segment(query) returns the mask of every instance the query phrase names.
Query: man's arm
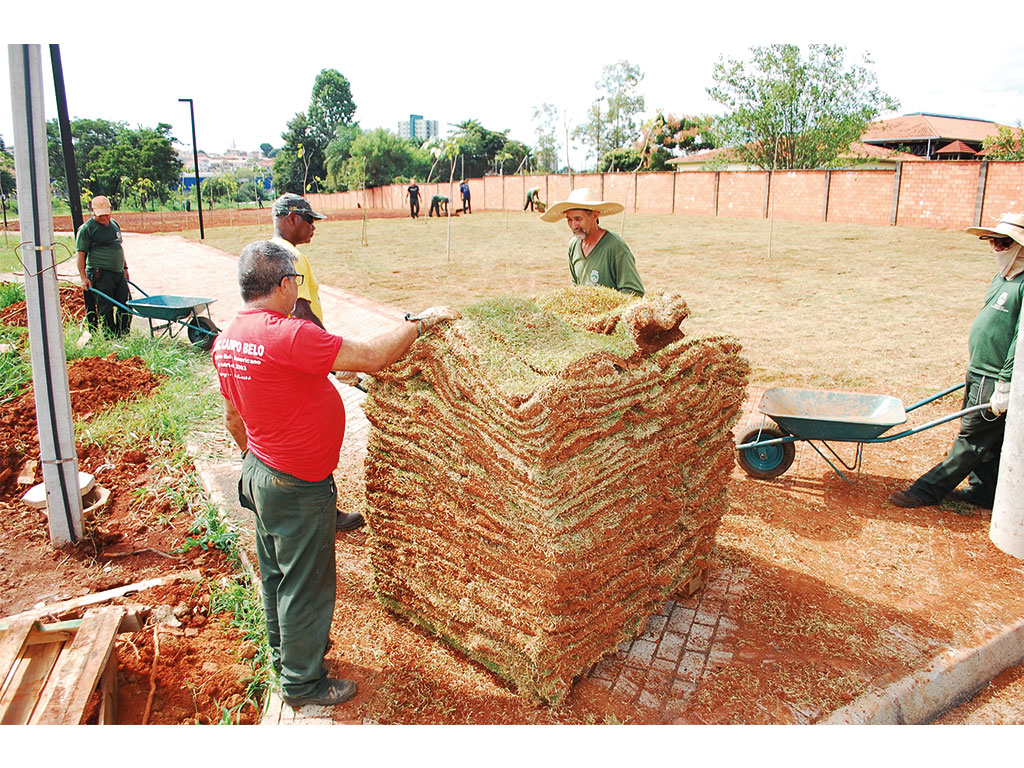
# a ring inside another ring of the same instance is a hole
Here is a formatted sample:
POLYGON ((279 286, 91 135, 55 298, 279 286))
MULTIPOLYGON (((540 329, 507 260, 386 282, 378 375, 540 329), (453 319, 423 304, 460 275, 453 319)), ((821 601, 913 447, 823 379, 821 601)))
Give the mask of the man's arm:
POLYGON ((323 323, 315 314, 312 310, 310 301, 301 298, 296 300, 295 306, 292 312, 293 317, 309 321, 314 323, 321 328, 324 329, 323 323))
POLYGON ((421 320, 404 322, 397 327, 366 342, 352 341, 347 340, 343 342, 332 366, 332 370, 372 373, 382 370, 398 360, 406 353, 421 332, 425 333, 440 322, 461 318, 461 313, 448 307, 432 307, 420 313, 421 320))
POLYGON ((91 282, 87 276, 86 271, 86 253, 80 250, 76 252, 78 270, 82 287, 87 290, 91 287, 91 282))
POLYGON ((238 410, 231 401, 225 398, 225 425, 243 454, 247 451, 247 440, 244 422, 238 410))

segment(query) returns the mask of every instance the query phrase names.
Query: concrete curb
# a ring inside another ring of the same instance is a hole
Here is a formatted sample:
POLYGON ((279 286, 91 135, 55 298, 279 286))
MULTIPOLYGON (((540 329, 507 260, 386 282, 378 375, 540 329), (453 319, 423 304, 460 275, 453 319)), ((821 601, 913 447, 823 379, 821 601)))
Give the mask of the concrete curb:
POLYGON ((1003 671, 1024 661, 1024 619, 1000 631, 996 635, 977 647, 964 649, 949 649, 938 656, 927 666, 882 689, 869 692, 831 714, 822 724, 926 724, 974 694, 1003 671))

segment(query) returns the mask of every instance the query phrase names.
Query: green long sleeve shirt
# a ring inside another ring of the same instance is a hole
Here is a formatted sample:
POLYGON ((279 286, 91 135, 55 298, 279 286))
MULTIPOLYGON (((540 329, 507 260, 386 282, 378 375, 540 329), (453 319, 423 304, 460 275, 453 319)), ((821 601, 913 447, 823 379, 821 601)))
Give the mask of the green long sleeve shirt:
POLYGON ((984 305, 971 326, 968 342, 970 356, 968 368, 971 372, 1000 379, 1007 382, 1011 380, 1022 307, 1024 303, 1024 273, 1011 280, 1007 280, 996 274, 985 296, 984 305))

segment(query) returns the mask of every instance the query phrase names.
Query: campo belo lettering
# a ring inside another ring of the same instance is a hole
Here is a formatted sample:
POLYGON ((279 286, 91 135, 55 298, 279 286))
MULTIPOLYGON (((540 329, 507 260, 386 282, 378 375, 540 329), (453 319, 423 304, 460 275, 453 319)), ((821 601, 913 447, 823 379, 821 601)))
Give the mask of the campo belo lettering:
POLYGON ((258 357, 262 357, 265 349, 264 345, 250 342, 245 342, 230 338, 226 338, 221 334, 215 343, 215 351, 241 352, 243 354, 252 355, 258 357))

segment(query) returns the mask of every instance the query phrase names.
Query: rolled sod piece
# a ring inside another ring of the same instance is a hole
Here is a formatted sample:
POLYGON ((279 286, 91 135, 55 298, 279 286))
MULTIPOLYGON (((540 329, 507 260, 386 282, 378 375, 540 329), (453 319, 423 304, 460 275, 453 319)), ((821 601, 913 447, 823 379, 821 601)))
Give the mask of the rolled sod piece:
POLYGON ((715 532, 727 506, 726 487, 736 454, 730 429, 744 400, 749 370, 736 341, 722 336, 689 337, 681 326, 690 312, 681 296, 672 293, 636 298, 602 288, 573 288, 531 298, 503 297, 467 307, 462 319, 421 338, 401 362, 378 374, 364 408, 372 426, 366 461, 367 515, 375 589, 382 603, 443 639, 538 700, 554 703, 564 698, 575 678, 623 641, 637 634, 668 597, 707 565, 715 532))

